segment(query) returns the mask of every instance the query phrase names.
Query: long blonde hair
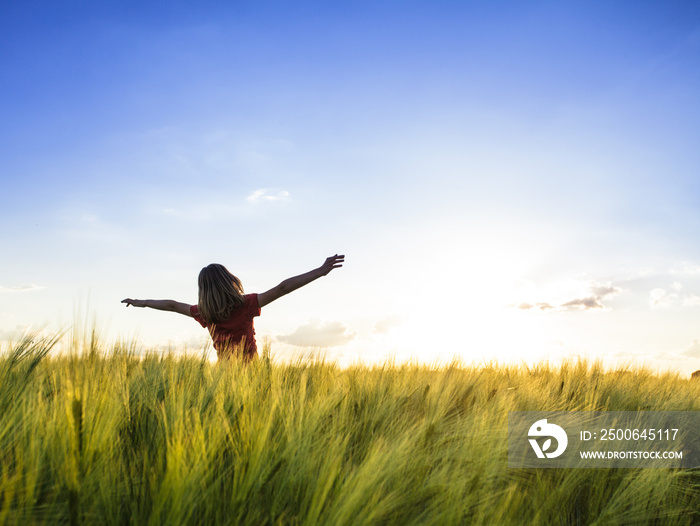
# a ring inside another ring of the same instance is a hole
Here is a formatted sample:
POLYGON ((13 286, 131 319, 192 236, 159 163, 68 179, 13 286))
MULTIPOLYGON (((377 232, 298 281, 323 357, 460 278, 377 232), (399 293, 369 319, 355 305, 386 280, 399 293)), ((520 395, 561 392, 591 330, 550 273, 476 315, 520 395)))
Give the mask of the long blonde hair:
POLYGON ((228 271, 222 264, 210 264, 201 270, 198 278, 199 292, 198 306, 202 318, 209 323, 220 323, 228 319, 232 311, 244 303, 244 293, 242 285, 239 279, 228 271))

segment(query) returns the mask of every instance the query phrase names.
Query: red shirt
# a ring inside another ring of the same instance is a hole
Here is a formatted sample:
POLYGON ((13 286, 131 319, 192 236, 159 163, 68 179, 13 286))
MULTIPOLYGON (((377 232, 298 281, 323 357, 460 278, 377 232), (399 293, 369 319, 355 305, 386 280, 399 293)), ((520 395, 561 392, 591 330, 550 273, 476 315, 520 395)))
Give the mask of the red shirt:
POLYGON ((214 347, 219 358, 228 357, 232 347, 240 343, 245 337, 245 346, 244 353, 246 358, 253 358, 257 353, 253 318, 260 315, 260 308, 257 294, 244 295, 244 302, 241 307, 234 309, 227 320, 216 324, 209 324, 200 315, 198 305, 191 305, 190 310, 192 317, 200 323, 203 327, 208 328, 213 340, 214 347))

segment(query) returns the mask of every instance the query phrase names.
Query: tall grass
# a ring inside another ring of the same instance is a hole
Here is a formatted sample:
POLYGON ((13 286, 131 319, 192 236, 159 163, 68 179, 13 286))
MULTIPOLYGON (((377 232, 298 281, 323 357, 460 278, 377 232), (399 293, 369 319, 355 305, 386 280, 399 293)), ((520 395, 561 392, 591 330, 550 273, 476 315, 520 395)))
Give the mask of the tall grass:
POLYGON ((94 336, 86 343, 73 338, 73 352, 55 356, 47 354, 57 339, 28 336, 8 346, 0 359, 0 523, 5 524, 634 524, 691 524, 700 522, 700 479, 694 470, 614 469, 513 470, 507 468, 507 415, 509 410, 700 410, 700 385, 671 374, 655 375, 644 369, 605 372, 600 365, 574 361, 555 368, 544 363, 534 367, 489 365, 477 368, 453 365, 438 369, 420 365, 339 368, 316 360, 277 365, 266 356, 249 365, 209 363, 204 356, 145 353, 131 344, 101 345, 94 336))

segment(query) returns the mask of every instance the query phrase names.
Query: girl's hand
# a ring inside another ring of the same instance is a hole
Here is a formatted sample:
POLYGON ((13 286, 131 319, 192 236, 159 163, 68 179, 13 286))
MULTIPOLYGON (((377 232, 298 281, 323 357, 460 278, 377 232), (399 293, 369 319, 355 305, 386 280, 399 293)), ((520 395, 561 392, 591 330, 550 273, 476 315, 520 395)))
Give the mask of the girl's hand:
POLYGON ((321 266, 303 274, 286 279, 275 287, 263 293, 258 294, 258 303, 261 308, 283 296, 304 286, 319 278, 328 274, 331 270, 341 267, 344 261, 344 255, 339 255, 335 255, 327 258, 325 262, 321 266))
POLYGON ((146 305, 144 300, 140 300, 132 299, 127 298, 127 299, 122 300, 121 303, 126 303, 126 306, 132 306, 144 308, 146 305))
POLYGON ((336 268, 340 268, 344 262, 344 255, 339 255, 337 254, 327 258, 323 265, 320 268, 322 275, 326 275, 332 270, 336 268))

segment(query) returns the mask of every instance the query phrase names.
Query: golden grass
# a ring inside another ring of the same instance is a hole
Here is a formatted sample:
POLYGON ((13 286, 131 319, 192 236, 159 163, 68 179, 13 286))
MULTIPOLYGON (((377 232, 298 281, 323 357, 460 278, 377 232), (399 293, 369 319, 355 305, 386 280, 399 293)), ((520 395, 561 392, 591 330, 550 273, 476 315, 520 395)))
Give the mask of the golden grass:
POLYGON ((692 524, 700 522, 699 476, 695 470, 633 469, 516 470, 507 468, 507 411, 542 410, 646 410, 691 411, 700 409, 700 384, 669 373, 656 375, 645 369, 606 371, 598 364, 581 361, 554 367, 544 363, 534 367, 489 365, 476 368, 455 364, 439 369, 414 364, 341 368, 317 360, 275 365, 265 356, 249 366, 210 364, 203 356, 144 353, 132 344, 101 345, 93 335, 88 342, 73 338, 71 352, 56 357, 48 353, 57 340, 29 335, 7 347, 0 358, 0 524, 433 524, 692 524))

